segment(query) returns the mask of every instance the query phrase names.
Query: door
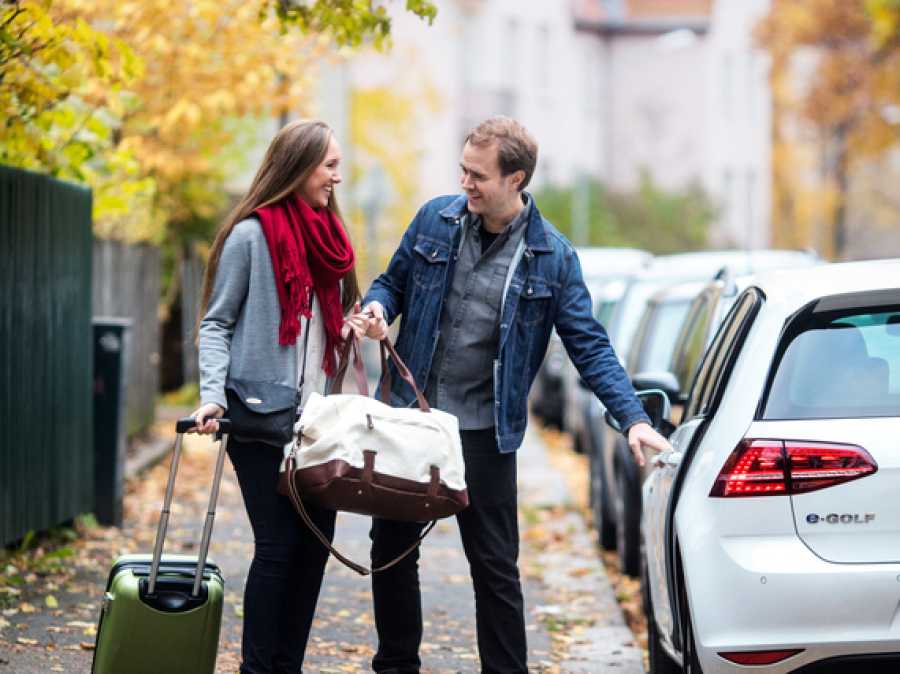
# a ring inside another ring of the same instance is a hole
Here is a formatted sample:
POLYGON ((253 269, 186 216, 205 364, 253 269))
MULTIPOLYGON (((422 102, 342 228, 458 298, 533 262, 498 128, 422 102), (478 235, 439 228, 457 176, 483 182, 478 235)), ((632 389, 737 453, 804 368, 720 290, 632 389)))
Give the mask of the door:
POLYGON ((709 419, 713 416, 746 335, 763 301, 762 295, 756 288, 749 288, 738 300, 723 322, 702 359, 692 384, 683 422, 671 436, 672 452, 664 453, 656 457, 656 466, 645 484, 645 541, 648 566, 648 577, 655 616, 662 637, 680 649, 673 636, 681 633, 676 608, 677 584, 675 561, 677 544, 673 524, 679 489, 709 419))

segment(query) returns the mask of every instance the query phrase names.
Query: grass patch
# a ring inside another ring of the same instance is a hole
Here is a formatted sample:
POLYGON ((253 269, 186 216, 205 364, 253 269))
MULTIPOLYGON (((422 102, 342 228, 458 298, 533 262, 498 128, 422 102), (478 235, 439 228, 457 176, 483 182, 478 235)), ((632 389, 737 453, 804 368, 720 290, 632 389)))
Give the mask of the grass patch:
POLYGON ((98 526, 94 514, 84 514, 75 518, 72 523, 52 528, 43 532, 28 531, 20 541, 0 550, 0 607, 6 607, 12 603, 17 594, 16 590, 26 584, 31 576, 44 576, 64 571, 69 559, 76 555, 76 549, 71 545, 89 530, 98 526))
POLYGON ((200 396, 199 391, 199 387, 197 383, 192 382, 184 385, 175 391, 171 391, 160 396, 159 402, 168 406, 193 407, 198 406, 200 396))

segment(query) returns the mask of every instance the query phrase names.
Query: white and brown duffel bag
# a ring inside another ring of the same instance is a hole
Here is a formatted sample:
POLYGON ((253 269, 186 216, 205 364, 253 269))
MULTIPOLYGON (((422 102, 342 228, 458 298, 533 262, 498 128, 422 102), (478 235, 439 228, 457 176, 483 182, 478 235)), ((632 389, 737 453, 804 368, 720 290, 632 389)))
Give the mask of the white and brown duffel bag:
POLYGON ((388 351, 398 373, 415 391, 417 408, 395 408, 368 396, 358 342, 352 339, 344 350, 334 388, 340 392, 344 373, 351 361, 360 394, 311 395, 305 404, 300 418, 297 439, 285 462, 286 479, 281 485, 306 523, 335 556, 359 573, 368 574, 370 570, 349 560, 335 550, 307 516, 303 500, 327 508, 394 520, 430 522, 417 542, 399 557, 373 571, 389 568, 414 549, 438 519, 456 514, 468 505, 464 466, 457 418, 449 413, 431 409, 409 371, 388 340, 381 341, 382 379, 382 400, 389 400, 390 378, 386 355, 388 351))

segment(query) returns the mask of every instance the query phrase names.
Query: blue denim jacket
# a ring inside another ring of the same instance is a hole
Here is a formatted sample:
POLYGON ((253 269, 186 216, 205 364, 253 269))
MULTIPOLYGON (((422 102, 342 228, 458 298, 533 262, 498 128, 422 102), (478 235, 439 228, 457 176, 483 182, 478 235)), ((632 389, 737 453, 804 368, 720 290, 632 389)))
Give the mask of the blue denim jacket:
MULTIPOLYGON (((575 249, 533 206, 518 253, 512 263, 500 316, 499 352, 494 362, 494 415, 498 446, 501 452, 514 452, 522 442, 527 422, 527 396, 541 363, 554 325, 574 365, 588 385, 626 430, 636 422, 649 421, 610 343, 606 331, 592 315, 590 296, 584 283, 575 249)), ((403 319, 395 347, 421 387, 427 382, 438 337, 441 309, 452 278, 463 218, 467 217, 466 196, 436 197, 421 208, 407 230, 386 271, 376 279, 362 303, 377 301, 383 306, 388 324, 402 314, 403 319)), ((392 368, 392 405, 411 405, 415 400, 414 393, 392 368)))

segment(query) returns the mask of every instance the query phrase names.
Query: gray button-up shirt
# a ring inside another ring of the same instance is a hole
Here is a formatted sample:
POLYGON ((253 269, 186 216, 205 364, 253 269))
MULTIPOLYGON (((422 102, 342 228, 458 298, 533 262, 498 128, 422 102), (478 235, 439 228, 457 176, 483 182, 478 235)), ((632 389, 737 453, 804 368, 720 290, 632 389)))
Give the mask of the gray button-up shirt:
POLYGON ((526 194, 526 205, 482 255, 481 242, 482 223, 479 216, 466 215, 451 286, 442 308, 439 338, 426 389, 426 397, 433 406, 458 416, 461 431, 494 427, 493 364, 499 350, 499 321, 507 272, 527 223, 532 204, 526 194))

